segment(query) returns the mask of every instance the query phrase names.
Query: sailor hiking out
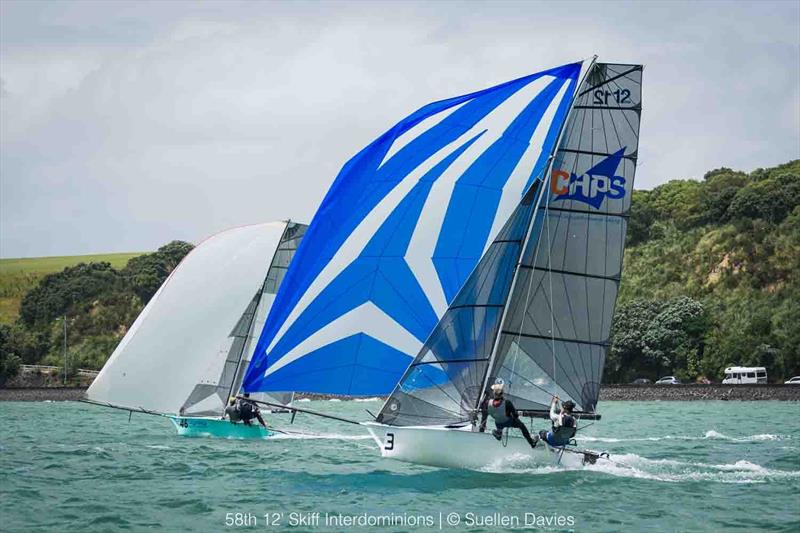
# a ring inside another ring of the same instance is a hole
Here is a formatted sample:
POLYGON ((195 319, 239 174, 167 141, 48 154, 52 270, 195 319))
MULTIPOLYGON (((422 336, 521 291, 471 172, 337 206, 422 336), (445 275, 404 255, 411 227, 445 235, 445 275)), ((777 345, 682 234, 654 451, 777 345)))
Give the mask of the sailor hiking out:
POLYGON ((249 394, 245 393, 243 398, 238 401, 232 396, 229 403, 224 412, 232 423, 242 422, 246 425, 251 426, 253 419, 257 419, 261 426, 266 428, 266 424, 256 403, 249 399, 249 394))
POLYGON ((543 430, 539 431, 539 437, 550 445, 556 447, 566 446, 574 436, 577 430, 576 421, 572 414, 575 406, 574 402, 568 400, 562 403, 559 411, 559 396, 554 396, 551 402, 550 409, 550 417, 552 424, 551 431, 543 430))
POLYGON ((486 399, 481 405, 481 420, 479 428, 480 433, 485 431, 488 416, 491 415, 495 423, 496 429, 492 430, 492 434, 497 440, 501 440, 503 429, 512 427, 519 429, 531 447, 535 447, 538 439, 531 436, 526 426, 519 418, 518 412, 510 400, 504 398, 504 385, 501 383, 497 383, 491 386, 491 398, 487 395, 486 399))

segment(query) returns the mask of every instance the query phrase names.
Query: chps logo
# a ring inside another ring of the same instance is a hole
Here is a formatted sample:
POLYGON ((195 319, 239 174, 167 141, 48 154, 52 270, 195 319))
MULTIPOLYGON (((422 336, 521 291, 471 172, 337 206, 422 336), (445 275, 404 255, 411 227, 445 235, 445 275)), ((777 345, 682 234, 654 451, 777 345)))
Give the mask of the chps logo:
POLYGON ((563 170, 553 170, 551 177, 551 191, 554 195, 553 201, 564 200, 573 200, 583 202, 597 209, 601 206, 605 198, 619 199, 625 196, 625 178, 616 174, 626 147, 623 148, 601 161, 581 175, 572 174, 563 170))

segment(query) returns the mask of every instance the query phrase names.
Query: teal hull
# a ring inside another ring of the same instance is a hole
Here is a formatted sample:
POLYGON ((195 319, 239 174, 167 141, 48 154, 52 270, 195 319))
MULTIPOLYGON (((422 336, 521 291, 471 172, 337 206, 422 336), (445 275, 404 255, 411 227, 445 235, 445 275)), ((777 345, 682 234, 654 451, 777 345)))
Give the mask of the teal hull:
POLYGON ((241 423, 232 423, 227 420, 213 418, 195 417, 179 417, 169 416, 170 419, 177 431, 178 435, 189 437, 212 437, 234 439, 261 439, 273 436, 275 433, 257 424, 248 426, 241 423))

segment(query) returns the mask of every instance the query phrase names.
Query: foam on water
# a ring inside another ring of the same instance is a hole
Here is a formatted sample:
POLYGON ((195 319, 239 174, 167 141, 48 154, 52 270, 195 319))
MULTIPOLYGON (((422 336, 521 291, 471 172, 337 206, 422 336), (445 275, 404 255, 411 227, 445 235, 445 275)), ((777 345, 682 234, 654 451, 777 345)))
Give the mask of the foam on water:
POLYGON ((270 436, 268 440, 318 440, 322 439, 331 440, 344 440, 348 441, 369 440, 373 438, 369 435, 358 435, 336 434, 320 434, 310 433, 293 432, 289 433, 280 433, 270 436))
POLYGON ((613 455, 609 458, 600 458, 595 465, 582 465, 579 454, 565 454, 560 465, 533 465, 535 460, 523 454, 512 454, 497 460, 480 471, 489 473, 543 475, 562 475, 566 472, 577 471, 591 471, 621 477, 644 479, 672 483, 685 482, 747 483, 764 483, 772 480, 785 479, 800 479, 800 471, 771 469, 746 460, 739 460, 732 463, 715 464, 698 462, 690 462, 668 459, 649 459, 636 454, 627 454, 613 455))
MULTIPOLYGON (((127 527, 131 530, 193 531, 215 533, 225 528, 225 513, 242 511, 260 516, 267 512, 309 510, 355 515, 363 512, 425 514, 468 511, 516 513, 551 510, 555 500, 567 495, 569 514, 575 514, 575 531, 605 533, 652 530, 656 523, 684 531, 722 531, 734 525, 748 530, 765 529, 795 531, 800 520, 796 497, 800 481, 800 404, 792 402, 662 402, 658 405, 632 402, 606 402, 603 421, 580 433, 579 446, 609 450, 610 460, 599 459, 595 465, 582 466, 580 454, 565 454, 559 467, 546 457, 509 456, 480 471, 434 468, 384 459, 364 428, 299 414, 290 426, 290 416, 278 415, 268 417, 279 428, 297 432, 261 440, 178 437, 170 421, 155 417, 144 417, 72 402, 44 403, 0 402, 0 417, 5 425, 0 433, 0 487, 10 487, 15 498, 0 498, 3 531, 78 531, 94 533, 127 527), (47 513, 29 512, 46 501, 47 513), (698 506, 698 496, 711 494, 710 501, 698 506)), ((312 401, 301 406, 349 419, 362 419, 373 403, 312 401)), ((504 454, 501 445, 487 438, 487 462, 504 454)), ((488 526, 470 529, 477 533, 498 531, 488 526)))
POLYGON ((703 436, 681 435, 669 435, 649 437, 638 437, 624 438, 580 436, 580 441, 595 442, 620 443, 629 442, 655 442, 669 440, 687 440, 685 441, 716 439, 737 442, 749 442, 772 441, 792 439, 790 435, 761 434, 739 437, 734 437, 723 434, 713 430, 708 430, 703 436))

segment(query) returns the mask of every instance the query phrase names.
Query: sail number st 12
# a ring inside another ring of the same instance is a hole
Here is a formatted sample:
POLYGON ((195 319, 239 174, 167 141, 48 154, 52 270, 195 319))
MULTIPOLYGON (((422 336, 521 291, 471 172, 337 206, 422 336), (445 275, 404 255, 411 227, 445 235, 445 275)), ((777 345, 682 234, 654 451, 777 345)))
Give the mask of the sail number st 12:
POLYGON ((593 104, 598 105, 608 105, 610 99, 611 103, 622 104, 627 104, 631 103, 630 96, 631 92, 627 89, 619 89, 612 91, 599 89, 594 91, 593 95, 594 97, 593 104))

